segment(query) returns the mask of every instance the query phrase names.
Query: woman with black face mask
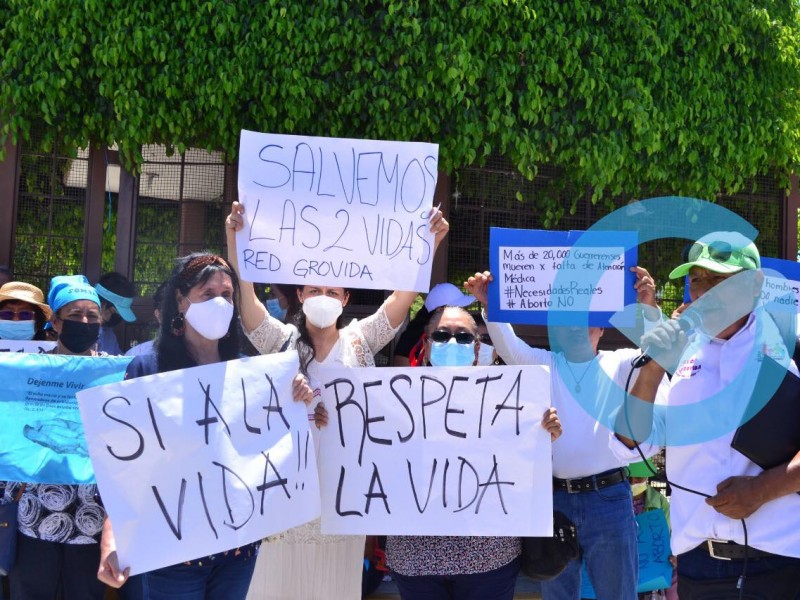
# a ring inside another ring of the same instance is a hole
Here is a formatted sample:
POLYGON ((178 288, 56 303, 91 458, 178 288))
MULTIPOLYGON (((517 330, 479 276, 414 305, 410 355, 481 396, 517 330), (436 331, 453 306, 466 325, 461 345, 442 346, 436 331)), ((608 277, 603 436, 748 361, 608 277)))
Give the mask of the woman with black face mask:
MULTIPOLYGON (((106 511, 96 502, 97 489, 95 484, 75 485, 31 484, 13 483, 6 490, 6 498, 15 498, 20 487, 24 486, 18 513, 19 530, 16 561, 10 576, 11 598, 56 598, 58 592, 63 600, 103 600, 105 586, 96 579, 96 571, 99 558, 99 542, 106 511)), ((60 336, 52 354, 98 356, 96 346, 102 317, 99 297, 83 275, 53 277, 47 301, 53 311, 50 324, 60 336)))

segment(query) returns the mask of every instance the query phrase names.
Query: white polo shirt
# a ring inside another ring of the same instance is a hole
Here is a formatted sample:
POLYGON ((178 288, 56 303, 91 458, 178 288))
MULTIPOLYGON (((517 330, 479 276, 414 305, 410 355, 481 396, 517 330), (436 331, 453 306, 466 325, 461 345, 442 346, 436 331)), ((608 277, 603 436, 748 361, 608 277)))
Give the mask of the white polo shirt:
MULTIPOLYGON (((567 362, 563 354, 531 347, 517 337, 509 324, 487 322, 487 328, 498 354, 508 364, 544 365, 550 368, 551 376, 550 384, 551 404, 556 408, 563 427, 563 433, 553 444, 553 476, 563 479, 581 478, 628 465, 641 459, 637 451, 624 448, 611 448, 613 432, 610 426, 623 402, 626 379, 632 368, 631 360, 640 354, 637 349, 625 349, 613 351, 600 351, 593 360, 581 363, 567 362)), ((666 378, 659 390, 659 402, 666 402, 666 378)))
MULTIPOLYGON (((672 379, 669 392, 667 417, 656 412, 655 429, 680 427, 681 435, 699 442, 686 445, 669 445, 667 449, 667 476, 676 484, 712 495, 716 494, 716 485, 731 476, 756 476, 763 470, 730 446, 742 412, 747 405, 758 371, 759 360, 765 353, 797 374, 797 370, 780 338, 774 323, 767 315, 752 312, 745 326, 728 340, 712 339, 697 333, 691 341, 689 357, 681 362, 672 379), (707 402, 708 406, 702 418, 682 419, 670 409, 712 398, 723 389, 727 390, 720 403, 707 402), (719 430, 720 435, 704 442, 703 429, 707 431, 719 430), (750 374, 743 379, 736 376, 744 372, 750 374)), ((708 539, 730 540, 744 545, 744 533, 741 522, 724 516, 705 503, 705 498, 674 488, 671 499, 672 550, 675 555, 691 550, 708 539)), ((787 556, 800 557, 800 494, 790 494, 765 504, 746 520, 749 545, 760 550, 787 556)))

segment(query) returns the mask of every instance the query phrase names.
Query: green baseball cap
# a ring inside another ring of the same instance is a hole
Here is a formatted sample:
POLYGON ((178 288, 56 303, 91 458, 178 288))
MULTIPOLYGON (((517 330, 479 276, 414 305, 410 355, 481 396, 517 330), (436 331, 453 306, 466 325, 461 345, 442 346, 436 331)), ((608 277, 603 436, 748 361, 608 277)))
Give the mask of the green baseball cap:
POLYGON ((760 268, 760 256, 757 248, 751 240, 737 232, 714 232, 703 237, 686 248, 683 258, 685 262, 669 273, 669 278, 673 279, 683 277, 695 266, 720 274, 731 274, 746 270, 756 270, 760 268))

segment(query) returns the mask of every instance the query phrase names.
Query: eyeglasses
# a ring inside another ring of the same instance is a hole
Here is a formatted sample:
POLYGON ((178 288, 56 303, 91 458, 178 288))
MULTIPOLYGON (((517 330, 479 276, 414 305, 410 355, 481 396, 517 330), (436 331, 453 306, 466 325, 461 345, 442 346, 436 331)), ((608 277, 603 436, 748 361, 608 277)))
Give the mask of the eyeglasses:
POLYGON ((481 344, 489 345, 493 345, 491 337, 487 334, 482 334, 478 336, 478 338, 481 344))
POLYGON ((685 247, 683 253, 683 258, 684 262, 694 262, 702 258, 708 258, 714 261, 740 267, 753 269, 758 268, 754 258, 738 249, 734 249, 728 242, 720 241, 715 241, 708 244, 701 242, 696 242, 685 247))
POLYGON ((476 338, 471 332, 463 331, 454 333, 448 330, 442 329, 433 331, 430 337, 432 341, 439 343, 448 343, 452 337, 454 338, 458 344, 469 344, 474 342, 476 338))
POLYGON ((2 310, 0 313, 0 320, 15 320, 15 317, 18 317, 18 320, 26 321, 35 319, 35 312, 26 310, 24 310, 17 312, 10 310, 2 310))

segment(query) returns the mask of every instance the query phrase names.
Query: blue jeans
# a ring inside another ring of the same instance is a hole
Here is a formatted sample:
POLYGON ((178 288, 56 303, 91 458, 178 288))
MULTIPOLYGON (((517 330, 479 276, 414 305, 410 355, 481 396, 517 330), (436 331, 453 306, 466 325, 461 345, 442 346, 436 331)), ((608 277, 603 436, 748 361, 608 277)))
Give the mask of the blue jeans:
POLYGON ((517 559, 504 566, 487 572, 459 575, 409 576, 393 573, 396 582, 403 600, 513 600, 516 583, 521 561, 517 559))
MULTIPOLYGON (((631 488, 626 480, 599 490, 570 494, 564 491, 555 491, 553 499, 554 509, 562 512, 576 525, 578 537, 591 582, 599 600, 637 600, 638 563, 636 525, 632 502, 631 488)), ((577 559, 570 562, 566 569, 556 578, 542 583, 542 600, 578 600, 580 596, 581 559, 577 559)))
POLYGON ((179 564, 152 571, 142 575, 143 596, 149 600, 245 600, 256 563, 256 557, 239 556, 213 561, 199 565, 189 565, 179 564))

